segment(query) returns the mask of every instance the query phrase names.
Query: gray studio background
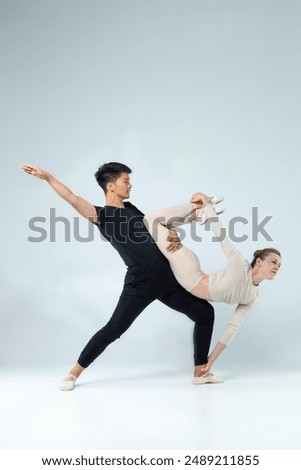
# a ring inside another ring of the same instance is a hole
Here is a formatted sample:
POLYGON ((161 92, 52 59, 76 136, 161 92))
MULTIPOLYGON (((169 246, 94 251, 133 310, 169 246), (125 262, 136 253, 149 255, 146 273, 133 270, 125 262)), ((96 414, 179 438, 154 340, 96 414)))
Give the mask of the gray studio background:
MULTIPOLYGON (((33 217, 46 217, 46 224, 38 224, 49 231, 50 208, 55 208, 57 216, 69 218, 72 229, 75 212, 44 183, 21 172, 18 167, 23 161, 46 168, 76 193, 96 204, 102 205, 103 196, 93 177, 98 165, 112 160, 124 162, 133 169, 131 201, 144 211, 184 202, 196 191, 225 195, 223 221, 226 226, 233 217, 240 216, 250 220, 248 225, 237 225, 237 235, 248 234, 248 240, 236 244, 248 260, 256 248, 273 245, 283 253, 283 266, 275 281, 261 284, 258 303, 247 319, 238 336, 216 366, 217 371, 263 368, 297 368, 300 364, 300 298, 299 294, 300 234, 299 208, 300 180, 300 1, 256 0, 166 0, 10 1, 0 0, 1 96, 1 252, 1 304, 0 359, 3 367, 70 367, 87 341, 109 319, 121 291, 125 267, 112 247, 99 239, 98 230, 94 230, 94 240, 87 243, 77 241, 71 232, 71 242, 65 242, 63 224, 56 223, 56 241, 28 242, 28 236, 38 237, 27 225, 33 217), (268 243, 260 234, 258 241, 252 239, 252 207, 258 207, 260 221, 269 215, 274 218, 265 226, 273 241, 268 243)), ((155 301, 138 319, 127 334, 108 349, 95 365, 101 371, 102 364, 122 367, 156 365, 178 368, 190 375, 192 364, 192 325, 188 319, 155 301)), ((206 233, 203 244, 191 241, 188 230, 185 241, 199 253, 205 272, 214 272, 226 263, 219 245, 210 245, 210 236, 206 233)), ((215 343, 227 325, 234 307, 216 304, 215 343)), ((80 223, 80 236, 88 235, 88 223, 83 219, 80 223)))

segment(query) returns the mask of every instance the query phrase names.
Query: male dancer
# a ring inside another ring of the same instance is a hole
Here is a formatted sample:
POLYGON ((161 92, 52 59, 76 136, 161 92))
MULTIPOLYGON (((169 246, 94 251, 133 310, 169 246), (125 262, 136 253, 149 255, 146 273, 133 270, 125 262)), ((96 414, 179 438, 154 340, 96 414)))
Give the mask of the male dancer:
POLYGON ((109 322, 92 337, 81 353, 75 366, 70 370, 70 374, 62 381, 61 390, 68 391, 73 389, 76 381, 83 371, 104 351, 107 346, 121 336, 130 326, 142 311, 152 302, 157 299, 173 309, 185 314, 195 323, 193 336, 194 350, 194 376, 199 378, 198 383, 220 383, 222 379, 202 370, 206 364, 212 333, 214 318, 214 309, 207 301, 195 297, 182 288, 175 278, 166 259, 160 252, 143 223, 143 213, 129 202, 123 202, 130 197, 130 191, 132 187, 130 180, 131 169, 124 164, 113 162, 101 166, 95 175, 97 181, 104 191, 105 195, 105 207, 95 206, 75 194, 51 174, 37 167, 26 164, 20 166, 27 173, 47 181, 51 187, 79 213, 97 226, 102 234, 113 246, 118 252, 128 267, 121 296, 109 322))

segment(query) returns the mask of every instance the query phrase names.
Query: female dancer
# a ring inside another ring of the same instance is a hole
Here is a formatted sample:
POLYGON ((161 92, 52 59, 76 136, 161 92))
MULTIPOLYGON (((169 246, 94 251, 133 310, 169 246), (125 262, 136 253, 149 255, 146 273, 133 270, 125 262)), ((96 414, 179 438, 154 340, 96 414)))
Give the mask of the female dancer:
MULTIPOLYGON (((273 280, 281 265, 281 255, 279 251, 273 248, 267 248, 255 251, 253 260, 251 264, 245 260, 240 252, 233 246, 225 235, 225 230, 216 215, 224 211, 218 208, 214 209, 212 203, 219 203, 223 198, 210 198, 200 193, 196 193, 188 204, 168 208, 163 210, 153 211, 145 215, 144 222, 160 250, 168 260, 175 276, 179 283, 188 291, 197 297, 211 301, 222 302, 229 304, 238 304, 226 331, 209 356, 207 365, 202 369, 209 374, 212 365, 224 349, 233 339, 241 325, 247 313, 254 304, 258 295, 258 286, 265 279, 273 280), (179 251, 166 250, 167 241, 171 241, 169 235, 169 229, 195 220, 201 224, 208 222, 212 231, 220 243, 225 254, 228 259, 228 263, 224 268, 213 274, 207 274, 201 270, 199 259, 193 251, 183 245, 179 251)), ((193 377, 193 384, 205 383, 206 376, 193 377)))

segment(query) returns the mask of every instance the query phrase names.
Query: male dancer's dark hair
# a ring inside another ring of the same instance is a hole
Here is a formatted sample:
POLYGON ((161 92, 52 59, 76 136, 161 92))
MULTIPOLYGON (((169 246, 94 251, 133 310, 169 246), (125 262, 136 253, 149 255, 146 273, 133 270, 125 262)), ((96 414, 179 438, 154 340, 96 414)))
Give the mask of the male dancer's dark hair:
POLYGON ((115 162, 111 162, 101 165, 95 174, 96 181, 100 185, 106 195, 107 189, 107 184, 111 182, 115 182, 119 178, 122 173, 126 173, 129 174, 133 171, 127 166, 121 163, 115 162))

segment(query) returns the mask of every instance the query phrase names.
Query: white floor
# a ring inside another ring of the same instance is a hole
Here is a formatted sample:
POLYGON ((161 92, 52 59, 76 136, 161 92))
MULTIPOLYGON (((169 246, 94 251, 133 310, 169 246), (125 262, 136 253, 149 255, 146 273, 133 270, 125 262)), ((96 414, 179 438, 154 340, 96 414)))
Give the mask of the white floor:
POLYGON ((83 450, 100 449, 106 450, 119 449, 301 449, 301 373, 296 371, 274 374, 265 372, 240 374, 224 371, 225 384, 216 385, 192 386, 189 375, 181 375, 167 367, 160 370, 150 369, 105 370, 94 367, 85 373, 73 392, 62 392, 58 390, 58 372, 47 373, 35 370, 29 371, 14 370, 3 372, 0 382, 1 398, 0 406, 1 416, 0 425, 1 449, 18 449, 22 450, 57 449, 83 450))

